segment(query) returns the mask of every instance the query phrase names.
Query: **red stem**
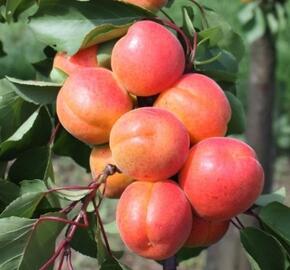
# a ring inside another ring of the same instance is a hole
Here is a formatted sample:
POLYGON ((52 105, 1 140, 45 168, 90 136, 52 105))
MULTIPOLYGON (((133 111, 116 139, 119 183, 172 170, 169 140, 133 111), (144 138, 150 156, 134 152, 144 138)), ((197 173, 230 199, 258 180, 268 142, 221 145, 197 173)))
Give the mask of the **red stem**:
POLYGON ((236 221, 231 220, 230 222, 239 230, 243 229, 236 223, 234 222, 236 221))
POLYGON ((241 221, 238 217, 235 217, 236 220, 241 228, 244 229, 245 227, 241 221))
POLYGON ((94 206, 95 214, 101 230, 102 236, 104 240, 107 250, 110 256, 113 257, 113 255, 107 238, 106 233, 104 229, 104 227, 99 213, 98 208, 96 204, 95 200, 92 201, 94 206))
POLYGON ((63 251, 61 257, 60 262, 58 268, 58 270, 62 270, 63 265, 65 257, 67 257, 65 255, 65 251, 63 251))
POLYGON ((76 206, 78 203, 78 201, 74 201, 76 202, 73 202, 67 206, 68 207, 62 209, 60 212, 60 213, 67 214, 71 212, 76 206))
POLYGON ((67 258, 66 256, 67 262, 68 270, 73 270, 72 259, 71 255, 71 251, 70 249, 67 258))
POLYGON ((36 225, 40 223, 40 222, 49 221, 58 222, 67 224, 76 226, 84 228, 88 227, 88 224, 84 223, 80 223, 66 219, 58 217, 43 216, 41 217, 40 217, 36 223, 36 225))
POLYGON ((60 123, 57 123, 57 124, 53 130, 52 131, 51 136, 49 141, 49 145, 52 145, 53 144, 57 133, 60 127, 60 123))

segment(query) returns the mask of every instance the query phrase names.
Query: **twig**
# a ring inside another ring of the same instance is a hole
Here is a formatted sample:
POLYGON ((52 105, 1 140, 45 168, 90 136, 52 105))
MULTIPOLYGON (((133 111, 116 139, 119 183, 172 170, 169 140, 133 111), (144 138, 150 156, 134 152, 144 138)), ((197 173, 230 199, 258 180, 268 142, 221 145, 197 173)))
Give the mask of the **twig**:
POLYGON ((176 256, 173 256, 167 259, 163 262, 163 270, 176 270, 177 268, 177 263, 176 256))

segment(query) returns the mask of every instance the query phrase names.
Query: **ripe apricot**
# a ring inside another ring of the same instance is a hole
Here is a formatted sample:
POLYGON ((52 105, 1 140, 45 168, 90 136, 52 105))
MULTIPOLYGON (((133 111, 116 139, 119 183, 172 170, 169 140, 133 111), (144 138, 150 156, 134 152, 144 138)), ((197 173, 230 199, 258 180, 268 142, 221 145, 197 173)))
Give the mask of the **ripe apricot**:
POLYGON ((96 67, 98 66, 97 59, 97 46, 93 46, 83 49, 82 49, 75 54, 71 56, 63 52, 58 52, 55 56, 53 64, 53 68, 57 68, 69 75, 77 69, 79 68, 90 67, 96 67))
POLYGON ((117 42, 112 51, 112 69, 119 82, 131 93, 138 96, 148 96, 157 94, 173 85, 181 76, 184 70, 185 64, 185 57, 183 49, 177 38, 168 30, 163 26, 157 23, 150 21, 141 21, 132 25, 129 29, 127 34, 117 42))
POLYGON ((186 127, 190 135, 191 143, 193 144, 209 137, 224 136, 227 130, 227 125, 231 117, 231 107, 223 91, 215 81, 204 75, 195 73, 185 75, 171 88, 161 93, 156 101, 155 100, 154 106, 166 109, 174 114, 186 127))
POLYGON ((113 158, 118 168, 127 175, 138 180, 144 180, 155 181, 167 178, 177 173, 182 166, 186 159, 189 151, 189 136, 185 128, 179 120, 174 115, 167 111, 162 109, 150 107, 144 107, 129 112, 120 117, 111 130, 110 141, 110 146, 113 158))
POLYGON ((202 141, 195 145, 191 150, 187 160, 179 175, 179 180, 180 184, 190 201, 195 212, 201 217, 208 220, 228 220, 237 215, 247 210, 255 201, 262 191, 264 182, 264 175, 263 170, 260 164, 257 160, 256 155, 253 149, 245 143, 236 139, 230 138, 214 137, 202 141))
POLYGON ((152 11, 156 11, 166 5, 168 1, 166 0, 121 0, 124 2, 133 4, 152 11))
POLYGON ((137 181, 128 186, 121 197, 117 207, 116 220, 119 230, 121 238, 129 249, 141 256, 152 259, 159 260, 165 259, 175 254, 184 244, 189 235, 192 224, 192 214, 190 205, 184 193, 176 183, 170 180, 165 180, 158 182, 149 182, 137 181))
POLYGON ((217 222, 209 221, 205 220, 199 217, 194 215, 193 220, 192 227, 190 235, 185 244, 185 246, 190 247, 207 247, 217 242, 224 236, 227 231, 229 227, 230 222, 229 220, 223 221, 215 221, 217 222))
MULTIPOLYGON (((103 145, 101 146, 94 147, 91 153, 90 158, 90 166, 92 175, 94 178, 101 174, 104 169, 106 165, 111 164, 115 165, 112 156, 110 149, 108 145, 103 145)), ((129 184, 133 182, 133 179, 129 177, 122 173, 117 173, 108 177, 106 182, 104 196, 110 198, 119 198, 125 189, 129 184)), ((103 184, 100 190, 103 191, 104 187, 103 184)))
POLYGON ((111 128, 118 118, 123 114, 132 109, 132 101, 126 91, 120 87, 109 70, 101 68, 87 68, 85 69, 80 69, 72 74, 65 82, 57 97, 57 114, 61 123, 67 131, 80 140, 90 144, 100 144, 108 142, 111 128))

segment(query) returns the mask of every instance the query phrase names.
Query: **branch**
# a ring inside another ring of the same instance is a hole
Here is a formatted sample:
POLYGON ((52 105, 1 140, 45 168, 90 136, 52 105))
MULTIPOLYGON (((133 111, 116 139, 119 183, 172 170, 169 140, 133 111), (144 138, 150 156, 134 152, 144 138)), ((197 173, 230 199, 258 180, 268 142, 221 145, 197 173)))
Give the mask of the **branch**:
POLYGON ((176 256, 173 256, 167 259, 163 262, 163 270, 177 270, 177 263, 176 256))

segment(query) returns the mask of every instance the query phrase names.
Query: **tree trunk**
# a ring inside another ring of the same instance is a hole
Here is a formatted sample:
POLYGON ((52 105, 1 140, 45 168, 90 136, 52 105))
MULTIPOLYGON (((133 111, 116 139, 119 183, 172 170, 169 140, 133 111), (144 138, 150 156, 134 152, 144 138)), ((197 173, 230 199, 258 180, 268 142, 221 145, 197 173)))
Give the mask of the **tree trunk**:
MULTIPOLYGON (((251 44, 250 53, 251 60, 250 67, 250 83, 248 97, 248 103, 247 126, 246 134, 247 142, 256 150, 258 158, 264 168, 265 174, 265 181, 264 192, 267 193, 272 189, 272 173, 274 158, 274 148, 272 127, 275 95, 275 73, 276 57, 275 42, 269 32, 251 44)), ((225 239, 221 243, 209 248, 207 260, 206 270, 249 270, 250 268, 241 246, 239 238, 239 234, 231 230, 225 239)))
POLYGON ((248 112, 246 137, 248 142, 256 151, 259 159, 265 171, 265 181, 264 192, 270 192, 272 187, 272 178, 274 155, 274 148, 272 127, 273 123, 273 115, 275 95, 275 71, 276 59, 275 42, 269 33, 267 33, 251 45, 251 65, 250 88, 248 96, 248 112))

